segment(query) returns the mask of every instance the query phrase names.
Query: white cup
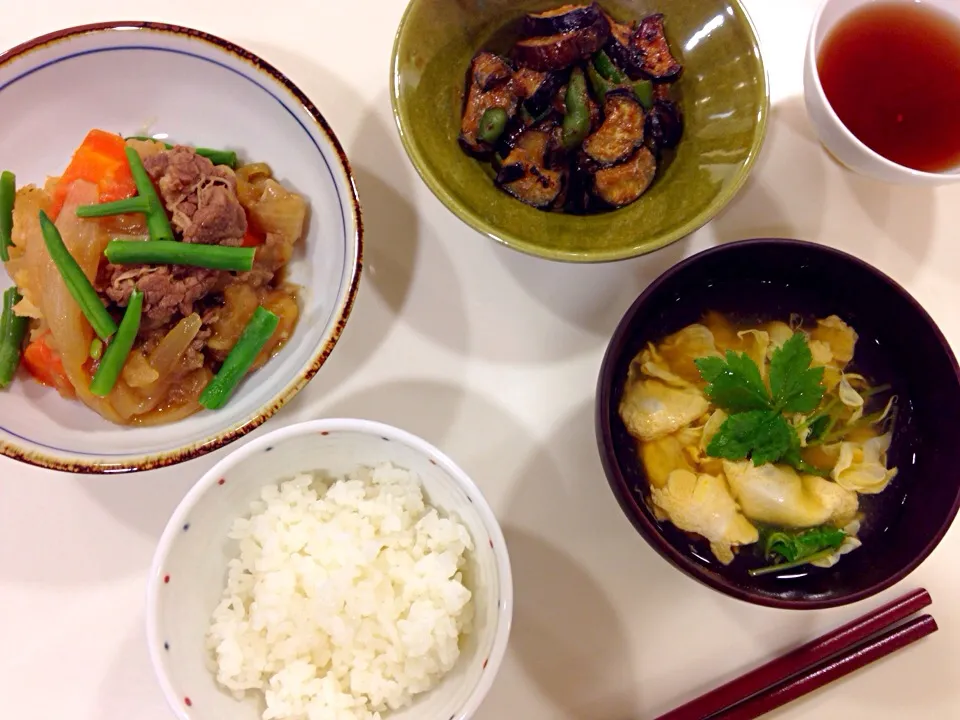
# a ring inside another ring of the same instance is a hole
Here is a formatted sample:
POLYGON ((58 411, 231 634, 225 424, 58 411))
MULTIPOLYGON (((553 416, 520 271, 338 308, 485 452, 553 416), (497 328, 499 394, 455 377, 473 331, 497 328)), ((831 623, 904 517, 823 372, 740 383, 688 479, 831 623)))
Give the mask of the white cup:
MULTIPOLYGON (((877 0, 823 0, 815 15, 807 45, 804 69, 804 97, 808 115, 823 145, 840 162, 853 171, 888 183, 918 185, 940 185, 960 181, 960 166, 941 172, 929 172, 912 169, 889 160, 871 149, 856 137, 842 122, 828 101, 819 78, 817 59, 824 40, 838 23, 856 9, 871 4, 877 0)), ((960 20, 960 3, 956 0, 922 0, 925 6, 935 8, 960 20)), ((916 4, 917 0, 881 0, 886 3, 916 4)))

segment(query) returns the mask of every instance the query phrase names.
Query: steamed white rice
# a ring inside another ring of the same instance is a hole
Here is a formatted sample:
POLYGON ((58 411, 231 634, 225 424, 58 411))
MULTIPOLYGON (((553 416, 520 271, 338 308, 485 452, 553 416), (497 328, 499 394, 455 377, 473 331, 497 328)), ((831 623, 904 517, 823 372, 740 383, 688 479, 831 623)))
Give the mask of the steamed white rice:
POLYGON ((208 631, 207 644, 213 655, 217 681, 241 698, 248 692, 262 693, 265 700, 264 720, 379 720, 381 713, 409 705, 415 695, 430 690, 458 662, 460 636, 468 631, 473 613, 470 591, 465 587, 461 572, 473 544, 467 528, 454 519, 443 517, 426 502, 417 475, 385 463, 375 468, 361 468, 339 480, 306 474, 267 488, 251 507, 251 517, 236 520, 229 537, 239 542, 239 557, 229 562, 227 586, 208 631))

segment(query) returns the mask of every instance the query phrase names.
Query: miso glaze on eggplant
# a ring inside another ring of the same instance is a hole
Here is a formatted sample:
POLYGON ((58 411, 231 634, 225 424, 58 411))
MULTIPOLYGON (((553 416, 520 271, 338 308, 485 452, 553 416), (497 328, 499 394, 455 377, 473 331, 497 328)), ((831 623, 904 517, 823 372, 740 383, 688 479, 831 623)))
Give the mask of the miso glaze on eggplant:
POLYGON ((558 138, 556 125, 526 130, 520 135, 514 148, 504 161, 496 179, 497 185, 510 194, 537 208, 549 208, 556 203, 564 188, 565 170, 550 169, 550 156, 557 151, 558 138))
POLYGON ((545 13, 525 17, 526 37, 517 42, 513 49, 512 56, 519 65, 539 70, 560 70, 569 67, 578 61, 587 59, 604 46, 610 33, 610 27, 605 15, 596 3, 587 7, 565 6, 566 13, 550 15, 545 13), (564 21, 572 16, 576 19, 564 21))
POLYGON ((672 81, 680 75, 682 67, 672 55, 664 30, 664 14, 656 14, 643 19, 633 37, 633 45, 643 59, 641 70, 654 80, 662 82, 672 81))
POLYGON ((630 90, 618 89, 609 92, 606 96, 604 104, 604 119, 602 125, 591 135, 586 138, 582 145, 582 151, 586 159, 600 168, 612 167, 627 161, 644 142, 645 128, 645 115, 643 107, 630 90))
POLYGON ((479 50, 467 70, 459 142, 465 153, 493 164, 496 185, 515 198, 538 209, 585 215, 623 207, 637 200, 652 184, 667 152, 674 150, 683 138, 683 114, 670 89, 683 72, 668 43, 663 15, 658 13, 632 22, 620 22, 597 3, 563 5, 543 12, 528 14, 521 20, 521 35, 507 54, 479 50))

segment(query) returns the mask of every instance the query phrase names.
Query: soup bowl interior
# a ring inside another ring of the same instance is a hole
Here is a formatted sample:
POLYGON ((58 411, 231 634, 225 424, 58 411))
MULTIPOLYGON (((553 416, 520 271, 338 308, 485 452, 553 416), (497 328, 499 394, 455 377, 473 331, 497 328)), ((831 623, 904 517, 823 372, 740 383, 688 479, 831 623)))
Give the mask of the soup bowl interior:
MULTIPOLYGON (((0 156, 6 169, 16 172, 18 184, 39 183, 62 172, 89 129, 98 128, 127 135, 149 135, 186 144, 236 150, 242 161, 266 161, 283 184, 307 197, 310 209, 307 229, 285 276, 299 287, 300 320, 292 337, 275 358, 245 381, 222 411, 200 413, 172 424, 150 427, 115 426, 79 402, 63 399, 53 390, 22 379, 0 395, 0 453, 55 469, 96 472, 147 469, 188 459, 228 443, 263 422, 313 376, 332 349, 347 318, 359 278, 361 246, 359 209, 347 161, 333 133, 314 106, 278 72, 238 47, 195 31, 151 24, 124 24, 72 29, 13 50, 0 58, 0 103, 17 111, 0 113, 0 156)), ((5 272, 0 272, 0 291, 11 283, 5 272)))
POLYGON ((682 3, 657 3, 650 0, 604 0, 601 5, 622 20, 638 20, 653 12, 665 12, 668 41, 685 69, 676 89, 685 117, 684 137, 672 159, 662 164, 658 179, 638 201, 617 211, 584 217, 539 211, 495 188, 488 165, 465 155, 457 144, 465 74, 473 55, 483 47, 506 53, 517 36, 518 20, 526 13, 563 5, 559 0, 495 0, 452 2, 448 0, 412 0, 398 32, 393 61, 393 105, 401 138, 410 158, 427 185, 448 208, 476 230, 511 247, 535 255, 566 261, 614 260, 644 254, 682 238, 704 224, 724 206, 742 186, 763 141, 768 107, 768 87, 756 35, 744 8, 735 0, 686 0, 682 3))
POLYGON ((661 555, 690 576, 726 594, 757 604, 800 609, 829 607, 857 601, 885 589, 907 575, 932 551, 954 520, 960 500, 960 383, 955 355, 931 318, 904 289, 870 266, 844 253, 811 243, 772 239, 745 241, 711 249, 680 263, 651 285, 624 316, 608 348, 599 379, 596 413, 598 446, 610 485, 624 512, 639 532, 661 555), (710 309, 744 319, 787 320, 794 312, 808 319, 836 314, 852 326, 859 335, 854 362, 859 370, 876 382, 892 383, 898 410, 888 462, 900 470, 885 492, 861 501, 867 513, 861 534, 864 545, 831 569, 801 568, 788 580, 772 576, 750 577, 736 562, 726 567, 715 560, 706 542, 694 540, 667 522, 658 522, 644 500, 648 485, 635 443, 619 417, 618 408, 630 361, 646 345, 697 321, 710 309))
POLYGON ((263 488, 304 472, 325 471, 335 477, 355 470, 388 462, 417 474, 429 503, 466 525, 476 545, 463 572, 466 585, 472 591, 475 614, 473 626, 461 642, 461 656, 453 669, 434 690, 418 697, 410 708, 390 714, 392 720, 470 719, 492 684, 506 649, 512 617, 512 581, 507 547, 495 516, 476 486, 454 462, 422 440, 397 429, 369 421, 326 419, 287 427, 260 437, 228 456, 201 479, 175 511, 158 545, 148 587, 147 636, 154 668, 171 708, 182 720, 255 720, 262 716, 262 702, 251 696, 241 702, 217 686, 205 640, 210 621, 225 587, 228 562, 239 553, 237 543, 227 538, 234 519, 250 514, 250 502, 258 499, 263 488))

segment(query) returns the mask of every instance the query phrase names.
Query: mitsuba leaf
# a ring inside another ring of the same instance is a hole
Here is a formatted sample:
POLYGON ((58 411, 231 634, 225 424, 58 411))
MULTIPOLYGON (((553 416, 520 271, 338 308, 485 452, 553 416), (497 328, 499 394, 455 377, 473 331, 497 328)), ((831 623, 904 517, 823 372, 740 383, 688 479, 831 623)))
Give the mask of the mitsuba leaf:
POLYGON ((840 529, 829 526, 822 526, 794 532, 782 531, 775 531, 767 534, 764 546, 766 559, 771 561, 793 563, 829 550, 839 548, 846 537, 846 533, 840 529))
POLYGON ((823 383, 824 367, 811 368, 812 355, 805 336, 801 333, 796 333, 774 352, 771 358, 769 377, 774 404, 779 410, 792 413, 801 413, 812 412, 820 404, 825 390, 823 383))
MULTIPOLYGON (((703 357, 695 361, 702 378, 708 383, 705 392, 712 402, 730 415, 708 445, 707 452, 711 456, 734 460, 749 458, 757 465, 782 461, 802 472, 824 476, 828 473, 805 462, 801 454, 801 442, 796 430, 781 413, 810 413, 820 405, 825 391, 822 367, 811 368, 812 356, 805 334, 796 333, 772 354, 769 374, 770 390, 765 385, 758 366, 748 355, 727 350, 725 357, 703 357)), ((811 438, 817 437, 824 432, 829 422, 828 418, 818 418, 811 427, 811 438)))
POLYGON ((738 413, 756 410, 769 410, 772 406, 770 395, 763 381, 756 363, 744 353, 737 353, 728 349, 725 358, 707 357, 697 359, 695 363, 702 377, 708 384, 705 390, 708 397, 719 407, 729 413, 738 413))
POLYGON ((750 458, 756 466, 779 460, 792 448, 796 434, 784 417, 778 413, 768 410, 752 410, 731 415, 722 425, 707 447, 707 452, 710 456, 733 460, 750 458))

